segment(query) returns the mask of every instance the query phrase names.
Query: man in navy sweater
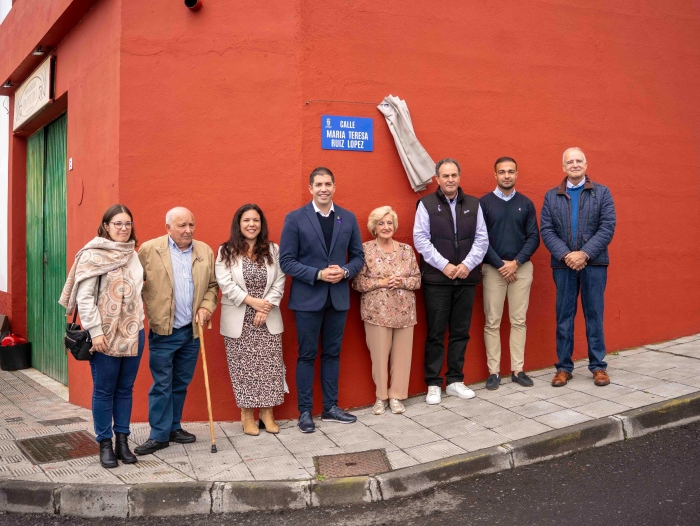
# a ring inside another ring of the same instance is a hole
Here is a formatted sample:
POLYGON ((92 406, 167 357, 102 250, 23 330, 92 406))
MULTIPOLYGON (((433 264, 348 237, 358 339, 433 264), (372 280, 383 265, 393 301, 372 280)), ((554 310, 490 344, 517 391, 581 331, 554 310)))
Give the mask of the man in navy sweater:
POLYGON ((552 255, 551 262, 556 289, 556 344, 558 361, 555 365, 557 371, 552 381, 554 387, 564 386, 571 379, 574 366, 572 359, 574 343, 574 322, 579 292, 584 314, 588 347, 589 369, 593 375, 595 386, 609 385, 603 327, 604 295, 607 279, 607 267, 609 263, 608 248, 614 233, 616 222, 614 202, 608 188, 592 181, 587 173, 587 163, 585 155, 579 147, 566 149, 563 155, 563 167, 566 177, 559 186, 547 192, 541 213, 541 234, 543 242, 552 255))
POLYGON ((511 380, 525 387, 533 387, 533 382, 523 370, 526 335, 526 318, 533 275, 533 266, 530 259, 540 244, 535 207, 531 200, 515 190, 518 173, 516 161, 510 157, 501 157, 493 164, 497 186, 495 190, 483 196, 480 201, 489 236, 489 245, 482 270, 485 323, 484 334, 489 372, 486 388, 490 390, 498 389, 500 382, 500 361, 501 357, 500 326, 505 298, 508 297, 511 330, 510 334, 511 380))

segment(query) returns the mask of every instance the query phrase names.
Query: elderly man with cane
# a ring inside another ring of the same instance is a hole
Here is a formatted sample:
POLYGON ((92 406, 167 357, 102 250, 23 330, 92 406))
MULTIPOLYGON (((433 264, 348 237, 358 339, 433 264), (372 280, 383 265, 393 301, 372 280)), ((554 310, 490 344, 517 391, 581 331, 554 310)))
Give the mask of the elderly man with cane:
POLYGON ((214 272, 214 254, 209 246, 193 239, 195 220, 193 214, 185 208, 178 207, 169 211, 166 216, 166 235, 144 243, 139 251, 139 259, 144 269, 144 279, 143 298, 149 323, 149 364, 154 383, 149 392, 149 423, 151 427, 149 439, 134 450, 137 455, 149 454, 169 446, 169 442, 186 443, 195 442, 197 436, 182 429, 180 422, 188 386, 193 376, 200 348, 198 327, 208 323, 217 304, 218 287, 214 272))

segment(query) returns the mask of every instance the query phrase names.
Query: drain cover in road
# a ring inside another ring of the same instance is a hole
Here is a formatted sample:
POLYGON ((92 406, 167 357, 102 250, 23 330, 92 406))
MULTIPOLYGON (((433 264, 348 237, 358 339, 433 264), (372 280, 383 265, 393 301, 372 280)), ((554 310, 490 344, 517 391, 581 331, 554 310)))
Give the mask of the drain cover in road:
POLYGON ((33 463, 38 464, 70 460, 99 454, 99 446, 92 435, 85 431, 74 432, 17 440, 16 443, 19 448, 33 463))
POLYGON ((314 457, 314 461, 317 475, 321 475, 332 478, 375 474, 390 471, 391 467, 386 457, 384 450, 379 449, 360 452, 325 456, 314 457))

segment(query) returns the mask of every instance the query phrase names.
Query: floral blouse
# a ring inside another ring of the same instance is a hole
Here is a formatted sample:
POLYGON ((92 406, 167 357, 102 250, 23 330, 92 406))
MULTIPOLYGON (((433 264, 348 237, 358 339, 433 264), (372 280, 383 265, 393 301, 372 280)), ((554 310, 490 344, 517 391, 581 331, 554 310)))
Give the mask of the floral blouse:
POLYGON ((417 323, 416 319, 415 290, 420 288, 421 279, 420 272, 413 249, 409 244, 397 243, 398 247, 394 253, 385 253, 374 239, 363 244, 363 248, 365 256, 365 264, 362 271, 353 279, 352 287, 362 293, 361 300, 361 316, 364 321, 371 324, 392 328, 403 328, 412 326, 417 323), (379 279, 397 276, 401 277, 401 287, 393 290, 378 285, 379 279))

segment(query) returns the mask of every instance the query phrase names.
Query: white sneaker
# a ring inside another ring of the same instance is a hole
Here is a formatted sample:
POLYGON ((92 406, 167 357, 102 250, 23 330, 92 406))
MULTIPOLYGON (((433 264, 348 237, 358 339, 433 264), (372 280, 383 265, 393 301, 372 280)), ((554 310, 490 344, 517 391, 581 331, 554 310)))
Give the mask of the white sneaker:
POLYGON ((470 389, 462 382, 453 382, 447 386, 446 391, 446 395, 456 396, 463 399, 469 399, 475 397, 475 393, 470 389))
POLYGON ((426 396, 426 400, 425 400, 427 404, 432 405, 439 404, 441 401, 441 388, 438 386, 428 386, 428 392, 426 396))

